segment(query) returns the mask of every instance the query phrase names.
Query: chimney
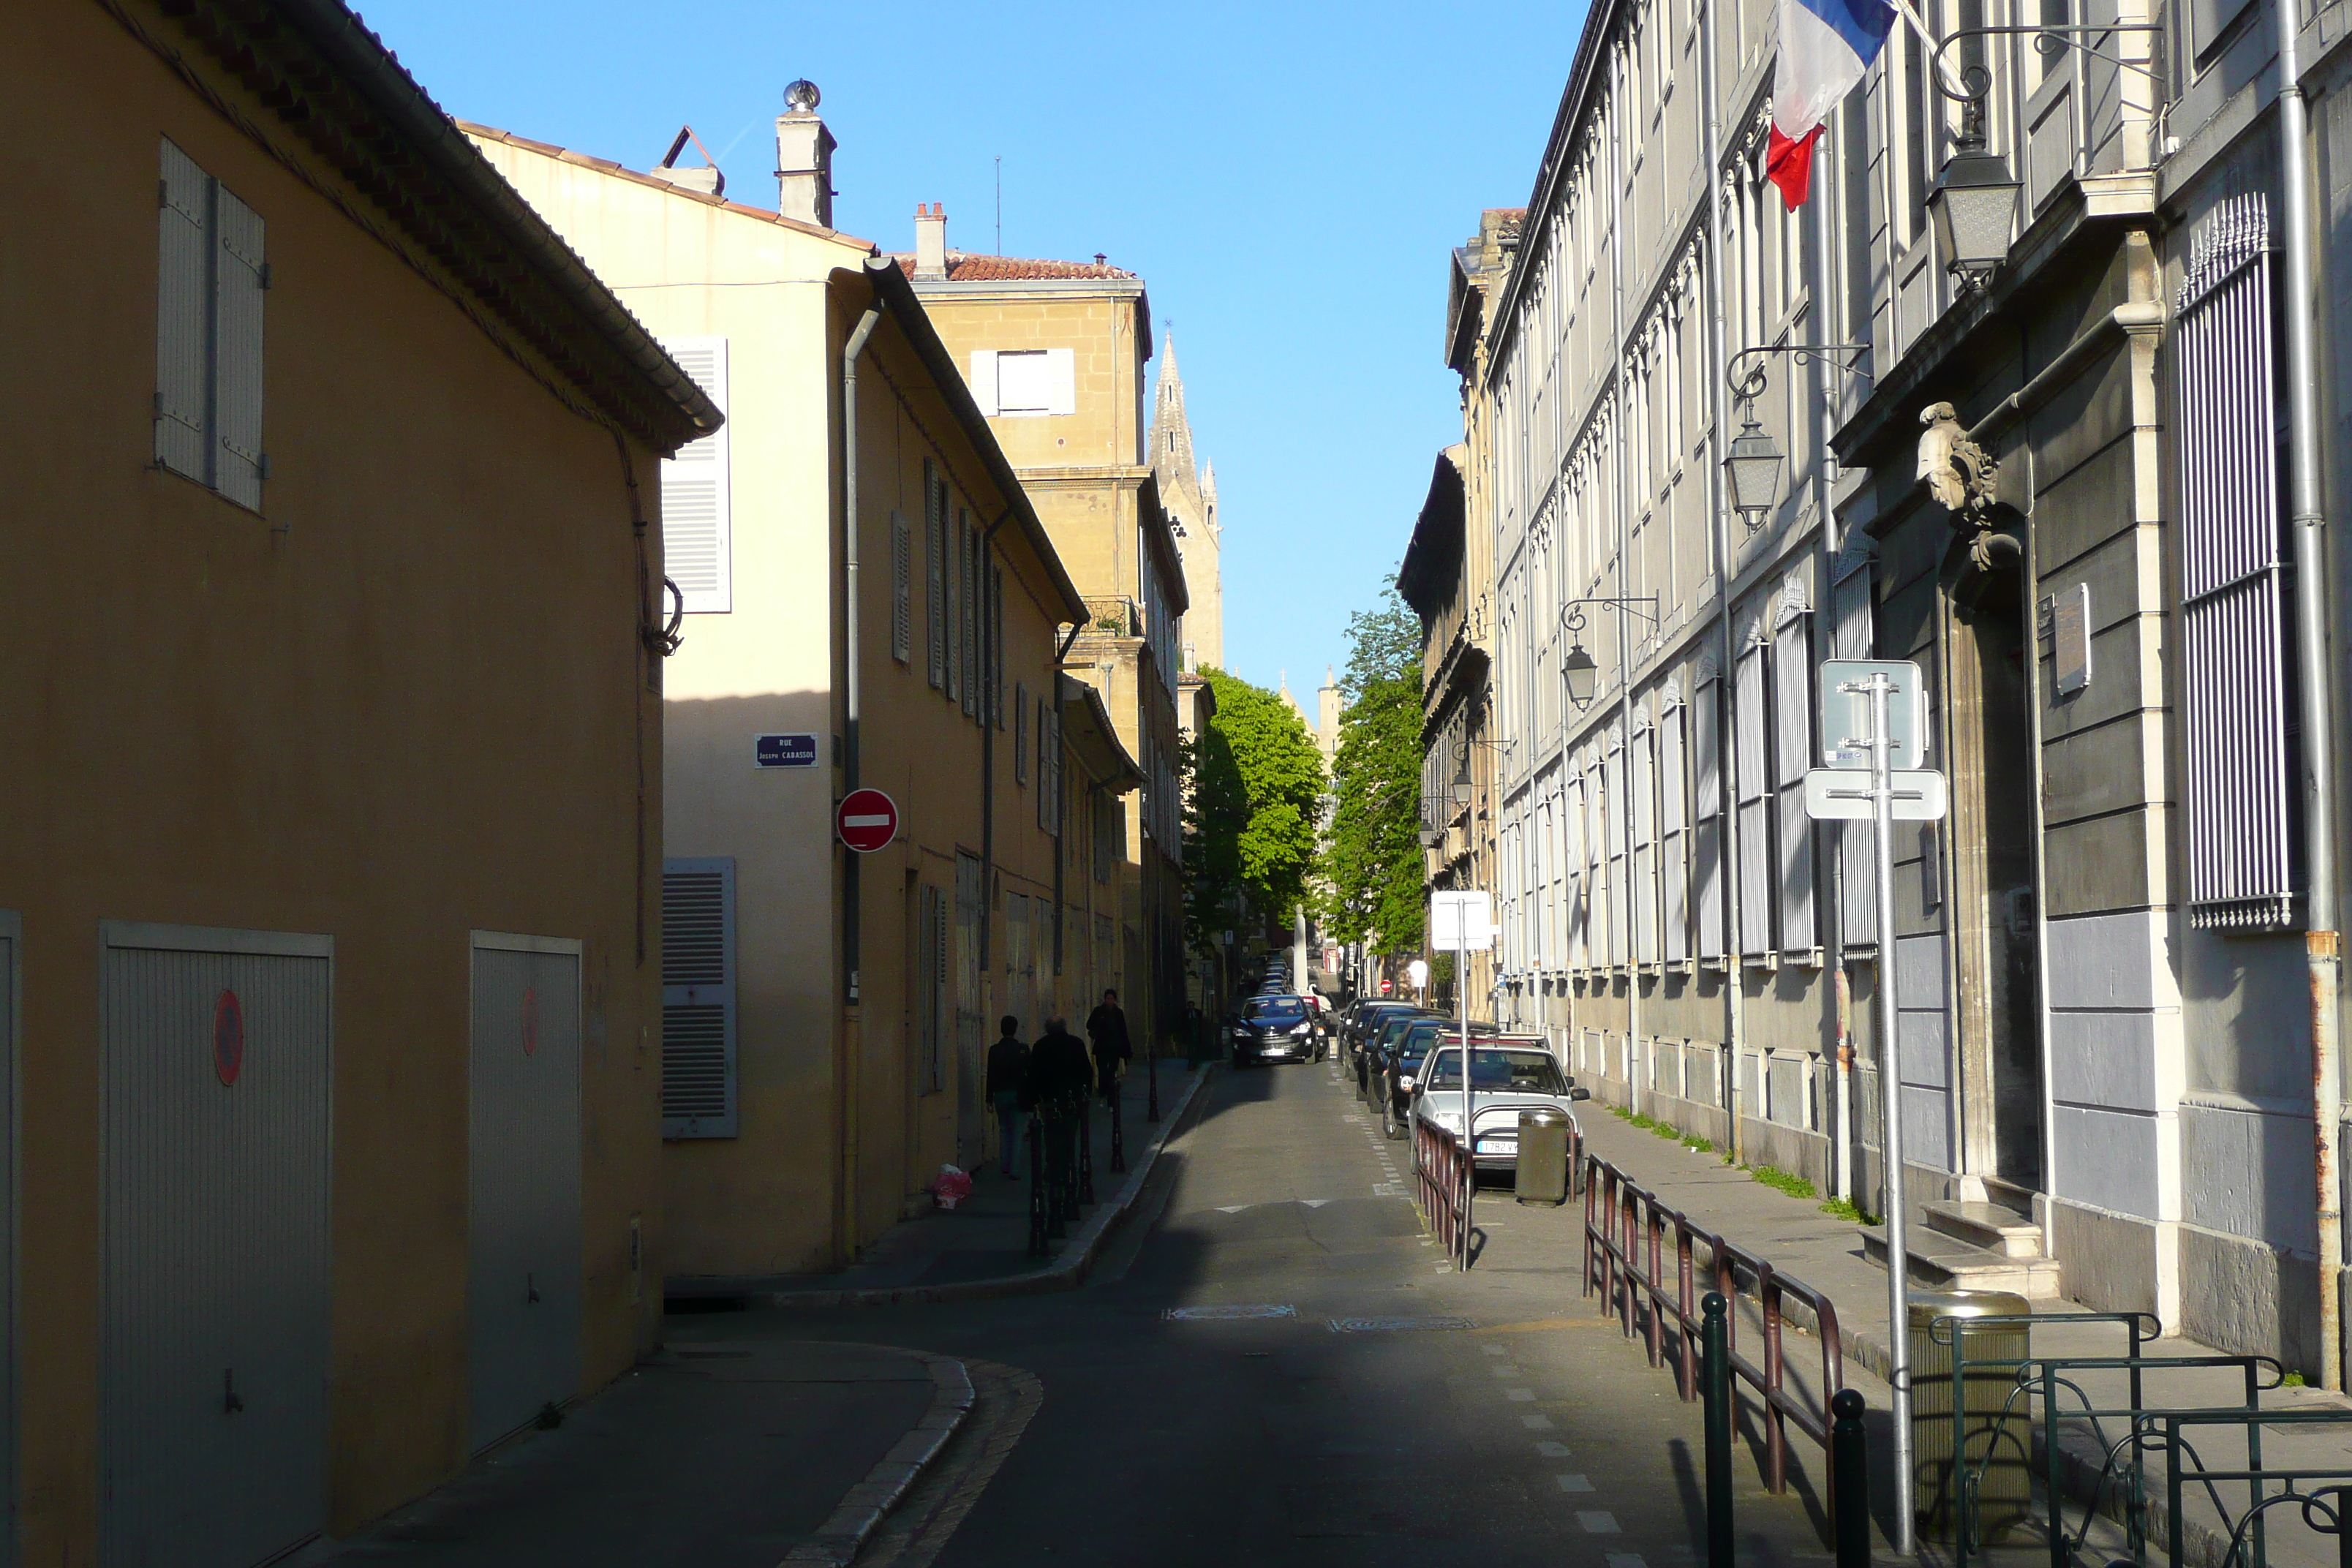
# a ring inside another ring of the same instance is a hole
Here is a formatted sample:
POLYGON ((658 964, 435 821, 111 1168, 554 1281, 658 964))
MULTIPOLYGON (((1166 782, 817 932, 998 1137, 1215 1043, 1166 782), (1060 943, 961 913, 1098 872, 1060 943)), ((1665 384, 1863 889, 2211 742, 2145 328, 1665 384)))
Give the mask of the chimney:
POLYGON ((914 279, 918 280, 944 280, 947 277, 945 234, 946 220, 943 203, 919 204, 915 217, 916 241, 914 279))
POLYGON ((787 110, 776 121, 780 213, 784 216, 832 228, 831 155, 837 143, 814 110, 822 98, 814 84, 800 79, 785 89, 787 110))

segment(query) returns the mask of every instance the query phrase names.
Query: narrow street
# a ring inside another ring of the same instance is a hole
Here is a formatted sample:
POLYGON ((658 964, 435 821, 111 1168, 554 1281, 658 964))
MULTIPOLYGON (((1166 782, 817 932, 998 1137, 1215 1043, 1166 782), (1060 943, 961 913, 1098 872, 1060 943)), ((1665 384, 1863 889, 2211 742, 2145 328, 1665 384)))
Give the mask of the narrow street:
MULTIPOLYGON (((1415 1564, 1583 1563, 1619 1568, 1692 1562, 1699 1537, 1698 1414, 1578 1291, 1567 1246, 1577 1222, 1570 1211, 1519 1210, 1502 1191, 1485 1194, 1486 1258, 1466 1279, 1450 1272, 1423 1233, 1409 1196, 1408 1145, 1385 1142, 1330 1064, 1218 1072, 1196 1123, 1171 1146, 1166 1173, 1083 1290, 1024 1300, 816 1314, 695 1314, 669 1320, 669 1346, 685 1353, 782 1340, 878 1342, 964 1359, 982 1394, 973 1421, 856 1560, 861 1563, 974 1567, 1049 1560, 1108 1564, 1415 1564)), ((1757 1564, 1826 1560, 1800 1488, 1782 1500, 1763 1495, 1742 1453, 1741 1559, 1757 1564)))

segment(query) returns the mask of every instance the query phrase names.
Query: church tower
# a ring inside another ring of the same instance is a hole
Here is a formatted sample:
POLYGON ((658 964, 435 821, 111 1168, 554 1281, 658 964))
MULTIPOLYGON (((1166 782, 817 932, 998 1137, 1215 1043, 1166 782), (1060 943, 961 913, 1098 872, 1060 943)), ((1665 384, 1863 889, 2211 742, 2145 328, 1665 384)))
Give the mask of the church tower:
POLYGON ((1213 467, 1197 465, 1184 403, 1184 392, 1171 334, 1163 334, 1149 443, 1150 465, 1175 534, 1182 561, 1190 605, 1183 618, 1183 663, 1186 669, 1223 667, 1222 631, 1221 541, 1213 467))

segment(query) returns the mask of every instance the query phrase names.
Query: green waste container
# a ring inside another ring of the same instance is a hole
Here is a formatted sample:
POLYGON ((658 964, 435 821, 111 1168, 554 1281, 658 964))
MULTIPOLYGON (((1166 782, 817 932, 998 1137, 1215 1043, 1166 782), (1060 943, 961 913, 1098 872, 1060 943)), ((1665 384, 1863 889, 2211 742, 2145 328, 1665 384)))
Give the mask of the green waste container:
POLYGON ((1554 1106, 1524 1107, 1518 1114, 1515 1169, 1515 1197, 1519 1204, 1542 1204, 1557 1206, 1565 1203, 1568 1195, 1569 1115, 1554 1106))
POLYGON ((2031 1415, 2021 1400, 2002 1424, 2016 1366, 2030 1354, 2030 1331, 2023 1324, 1968 1328, 1965 1319, 2023 1315, 2031 1310, 2023 1297, 1995 1291, 1912 1292, 1908 1300, 1916 1512, 1923 1535, 1940 1541, 1952 1541, 1959 1488, 1955 1469, 1954 1343, 1938 1343, 1929 1331, 1937 1319, 1961 1319, 1943 1331, 1945 1339, 1964 1344, 1968 1362, 1961 1433, 1968 1468, 1975 1476, 1976 1543, 1991 1543, 2028 1515, 2031 1500, 2031 1415))

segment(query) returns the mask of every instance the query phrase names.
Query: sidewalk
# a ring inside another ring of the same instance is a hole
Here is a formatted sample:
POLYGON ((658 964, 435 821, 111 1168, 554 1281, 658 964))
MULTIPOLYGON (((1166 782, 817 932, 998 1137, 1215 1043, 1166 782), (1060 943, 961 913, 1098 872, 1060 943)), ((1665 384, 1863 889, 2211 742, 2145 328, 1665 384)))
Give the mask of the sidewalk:
POLYGON ((1180 1057, 1159 1061, 1160 1122, 1148 1122, 1149 1080, 1142 1064, 1134 1064, 1120 1083, 1127 1171, 1111 1170, 1111 1115, 1099 1099, 1091 1101, 1094 1205, 1084 1207, 1050 1260, 1029 1256, 1029 1185, 1025 1147, 1013 1180, 1002 1177, 994 1158, 972 1173, 974 1190, 955 1208, 901 1222, 875 1240, 856 1264, 827 1274, 671 1278, 666 1287, 673 1310, 682 1303, 719 1303, 807 1308, 975 1299, 1069 1288, 1081 1280, 1103 1238, 1131 1205, 1160 1148, 1206 1078, 1180 1057))
POLYGON ((573 1409, 560 1428, 527 1432, 478 1459, 455 1480, 354 1537, 300 1554, 302 1564, 428 1561, 438 1568, 768 1568, 785 1561, 843 1563, 966 1415, 972 1388, 959 1361, 871 1344, 707 1342, 657 1355, 573 1409))
MULTIPOLYGON (((1839 1313, 1846 1382, 1863 1393, 1874 1412, 1889 1408, 1888 1296, 1885 1272, 1864 1258, 1859 1226, 1821 1212, 1819 1199, 1796 1199, 1756 1183, 1747 1172, 1632 1125, 1594 1104, 1579 1113, 1588 1149, 1701 1226, 1757 1255, 1830 1298, 1839 1313)), ((1530 1246, 1580 1273, 1584 1214, 1580 1199, 1559 1210, 1515 1207, 1506 1194, 1481 1195, 1489 1213, 1510 1207, 1484 1259, 1499 1265, 1530 1246)), ((2052 1321, 2032 1331, 2031 1353, 2042 1357, 2123 1355, 2122 1325, 2065 1321, 2087 1310, 2070 1300, 2034 1303, 2052 1321)), ((2295 1465, 2352 1476, 2352 1425, 2311 1430, 2268 1426, 2260 1439, 2266 1467, 2295 1465)), ((2148 1373, 2143 1405, 2149 1409, 2242 1405, 2242 1373, 2228 1369, 2148 1373)), ((2276 1568, 2337 1563, 2336 1542, 2311 1531, 2292 1504, 2267 1513, 2268 1561, 2276 1568)), ((2184 1563, 2219 1568, 2226 1553, 2230 1530, 2210 1499, 2192 1493, 2184 1500, 2184 1563)), ((1784 1357, 1790 1390, 1817 1410, 1822 1399, 1819 1344, 1792 1322, 1784 1357)), ((2080 1422, 2062 1436, 2076 1519, 2105 1451, 2080 1422)), ((2261 1395, 2262 1408, 2282 1412, 2352 1411, 2352 1401, 2313 1389, 2281 1388, 2261 1395)), ((2246 1446, 2230 1428, 2212 1427, 2189 1435, 2209 1467, 2243 1468, 2246 1446)), ((2126 1377, 2118 1371, 2069 1373, 2102 1409, 2129 1405, 2126 1377)), ((2144 1346, 2147 1356, 2195 1356, 2220 1352, 2177 1335, 2144 1346)), ((1739 1333, 1744 1353, 1758 1360, 1761 1322, 1751 1306, 1739 1333)), ((2151 1459, 2150 1504, 2160 1516, 2166 1502, 2160 1461, 2151 1459)), ((2222 1489, 2233 1517, 2242 1507, 2247 1487, 2240 1482, 2222 1489)), ((1792 1452, 1817 1469, 1820 1456, 1792 1433, 1792 1452)), ((2168 1532, 2159 1524, 2150 1560, 2163 1562, 2168 1532)), ((2103 1426, 2110 1444, 2125 1427, 2110 1419, 2103 1426)), ((2037 1418, 2035 1475, 2042 1474, 2037 1418)))

